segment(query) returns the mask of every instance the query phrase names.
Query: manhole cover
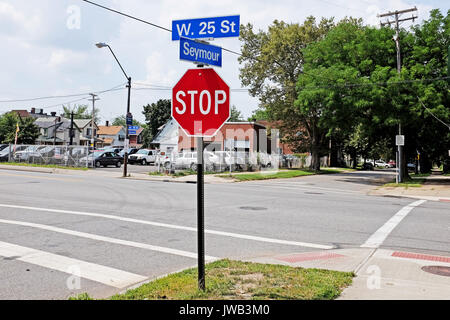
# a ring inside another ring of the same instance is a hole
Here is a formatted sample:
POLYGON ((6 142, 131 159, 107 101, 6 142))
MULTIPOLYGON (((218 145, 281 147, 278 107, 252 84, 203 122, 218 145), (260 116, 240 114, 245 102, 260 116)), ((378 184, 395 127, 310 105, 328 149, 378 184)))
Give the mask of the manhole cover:
POLYGON ((258 211, 267 210, 267 208, 263 207, 256 207, 248 206, 244 206, 239 208, 243 210, 247 210, 258 211))
POLYGON ((432 274, 449 277, 450 275, 450 267, 440 266, 425 266, 421 268, 424 271, 432 274))

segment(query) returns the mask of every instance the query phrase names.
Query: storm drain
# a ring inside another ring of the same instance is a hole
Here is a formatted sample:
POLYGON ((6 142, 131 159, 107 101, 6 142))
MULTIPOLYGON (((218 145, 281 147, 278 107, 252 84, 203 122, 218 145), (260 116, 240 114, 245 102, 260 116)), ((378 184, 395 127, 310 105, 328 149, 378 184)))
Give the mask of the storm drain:
POLYGON ((239 208, 243 210, 258 211, 267 210, 267 208, 263 207, 246 206, 245 206, 239 208))
POLYGON ((317 192, 305 192, 305 194, 314 195, 323 195, 323 193, 317 192))
POLYGON ((445 276, 449 277, 450 275, 450 267, 442 266, 425 266, 421 268, 424 271, 433 274, 441 276, 445 276))

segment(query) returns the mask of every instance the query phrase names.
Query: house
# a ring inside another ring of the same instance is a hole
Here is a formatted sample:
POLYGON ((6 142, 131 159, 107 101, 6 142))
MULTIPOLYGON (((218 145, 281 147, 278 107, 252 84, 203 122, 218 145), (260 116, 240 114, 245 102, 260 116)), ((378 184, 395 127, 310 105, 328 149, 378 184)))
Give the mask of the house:
POLYGON ((159 128, 159 131, 153 139, 150 145, 151 149, 158 149, 163 152, 170 154, 174 150, 178 150, 179 130, 178 125, 172 118, 168 122, 159 128))
MULTIPOLYGON (((234 151, 257 152, 265 152, 270 153, 272 149, 276 151, 278 147, 276 144, 279 140, 273 141, 268 140, 265 126, 256 122, 226 122, 213 138, 205 138, 204 141, 208 146, 208 150, 213 151, 225 151, 229 150, 234 151)), ((179 130, 178 149, 179 152, 187 150, 192 151, 196 149, 196 138, 186 136, 183 130, 179 130)))
POLYGON ((132 134, 129 132, 130 147, 135 148, 141 148, 143 145, 143 134, 144 128, 140 127, 137 131, 136 129, 136 134, 132 134))
POLYGON ((105 126, 98 126, 98 137, 101 141, 97 145, 116 147, 124 147, 125 140, 126 134, 125 129, 121 126, 110 126, 108 120, 105 126))
POLYGON ((13 110, 9 113, 14 113, 18 115, 21 118, 26 118, 30 117, 30 115, 28 111, 26 110, 13 110))
MULTIPOLYGON (((40 117, 35 120, 35 124, 39 127, 40 135, 36 141, 36 143, 50 145, 67 145, 70 143, 71 125, 71 121, 63 117, 57 117, 56 113, 52 113, 52 116, 46 117, 40 117)), ((73 126, 74 130, 73 135, 73 145, 80 145, 80 140, 81 130, 74 122, 73 126)))
MULTIPOLYGON (((89 146, 91 143, 92 133, 92 119, 74 119, 74 122, 81 131, 80 140, 80 145, 85 146, 89 146)), ((95 121, 93 123, 94 127, 93 129, 94 145, 102 141, 98 138, 97 132, 98 133, 99 128, 95 121)))

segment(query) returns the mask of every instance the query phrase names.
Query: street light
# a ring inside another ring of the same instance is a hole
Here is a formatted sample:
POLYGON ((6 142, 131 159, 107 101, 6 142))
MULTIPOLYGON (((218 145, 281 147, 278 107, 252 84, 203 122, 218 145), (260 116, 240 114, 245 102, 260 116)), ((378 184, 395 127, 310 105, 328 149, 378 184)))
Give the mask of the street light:
MULTIPOLYGON (((120 67, 128 82, 127 89, 128 87, 128 96, 127 109, 126 118, 130 112, 130 106, 131 84, 131 77, 128 76, 119 61, 111 48, 108 44, 104 43, 97 43, 95 47, 100 48, 108 47, 113 56, 120 67)), ((124 150, 125 150, 124 155, 124 162, 123 177, 127 177, 127 173, 128 153, 129 135, 128 124, 126 124, 126 142, 124 150)))

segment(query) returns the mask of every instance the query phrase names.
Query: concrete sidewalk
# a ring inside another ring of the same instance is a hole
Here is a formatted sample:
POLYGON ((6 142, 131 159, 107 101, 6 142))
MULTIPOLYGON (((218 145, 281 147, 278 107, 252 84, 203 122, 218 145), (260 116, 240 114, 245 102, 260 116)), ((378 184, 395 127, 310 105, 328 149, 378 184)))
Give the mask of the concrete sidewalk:
POLYGON ((437 201, 450 202, 450 176, 436 175, 432 175, 428 177, 420 178, 426 180, 424 184, 420 187, 379 187, 368 192, 369 195, 386 196, 392 196, 405 197, 428 200, 437 201))
POLYGON ((390 300, 405 299, 409 300, 428 299, 445 300, 450 299, 450 257, 427 255, 380 249, 355 248, 286 254, 275 256, 257 257, 247 260, 253 262, 288 265, 293 267, 314 268, 350 272, 354 272, 356 276, 353 280, 353 284, 344 290, 342 294, 338 299, 343 300, 390 300), (446 267, 447 276, 433 274, 422 270, 426 266, 435 266, 446 267))

